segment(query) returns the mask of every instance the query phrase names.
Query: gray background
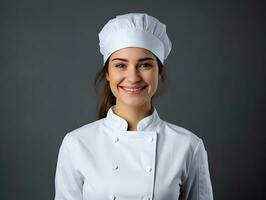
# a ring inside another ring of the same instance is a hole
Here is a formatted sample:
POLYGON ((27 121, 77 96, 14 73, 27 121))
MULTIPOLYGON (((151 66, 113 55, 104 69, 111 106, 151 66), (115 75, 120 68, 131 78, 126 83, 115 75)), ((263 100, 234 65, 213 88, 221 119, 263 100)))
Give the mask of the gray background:
POLYGON ((54 195, 54 176, 58 152, 63 136, 68 132, 96 119, 96 111, 97 99, 92 86, 96 72, 102 65, 102 56, 99 51, 98 42, 98 33, 106 22, 117 15, 132 12, 145 12, 156 17, 167 25, 167 32, 173 43, 173 49, 165 63, 169 79, 169 83, 164 93, 156 100, 156 106, 161 118, 191 130, 203 139, 208 152, 211 177, 215 200, 256 199, 265 199, 265 171, 265 134, 263 122, 265 122, 265 34, 265 11, 263 3, 256 1, 144 1, 137 2, 125 0, 117 1, 57 1, 53 0, 39 1, 0 1, 0 89, 1 93, 0 104, 0 134, 0 200, 24 199, 29 200, 43 200, 52 199, 54 195))

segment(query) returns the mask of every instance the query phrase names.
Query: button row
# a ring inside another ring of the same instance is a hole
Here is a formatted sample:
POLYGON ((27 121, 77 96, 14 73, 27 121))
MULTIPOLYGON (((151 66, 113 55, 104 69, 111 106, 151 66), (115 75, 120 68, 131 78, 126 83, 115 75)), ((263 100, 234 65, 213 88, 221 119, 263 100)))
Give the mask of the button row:
MULTIPOLYGON (((152 168, 148 166, 145 168, 146 172, 151 172, 152 170, 152 168)), ((114 170, 118 170, 119 166, 118 168, 118 165, 113 165, 112 169, 114 170)))

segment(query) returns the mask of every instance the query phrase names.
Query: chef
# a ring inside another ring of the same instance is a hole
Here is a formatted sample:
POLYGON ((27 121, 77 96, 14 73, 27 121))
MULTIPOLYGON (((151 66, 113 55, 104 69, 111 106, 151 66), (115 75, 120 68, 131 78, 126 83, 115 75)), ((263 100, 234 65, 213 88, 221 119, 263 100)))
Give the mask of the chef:
POLYGON ((190 131, 186 129, 161 119, 152 102, 154 97, 165 78, 164 61, 170 53, 172 46, 171 42, 166 32, 166 25, 155 18, 145 13, 130 13, 117 16, 107 22, 98 35, 100 50, 103 56, 103 65, 96 77, 96 83, 103 81, 104 85, 99 104, 99 119, 67 133, 63 139, 59 151, 55 176, 55 200, 212 200, 213 196, 208 164, 208 157, 202 139, 190 131))

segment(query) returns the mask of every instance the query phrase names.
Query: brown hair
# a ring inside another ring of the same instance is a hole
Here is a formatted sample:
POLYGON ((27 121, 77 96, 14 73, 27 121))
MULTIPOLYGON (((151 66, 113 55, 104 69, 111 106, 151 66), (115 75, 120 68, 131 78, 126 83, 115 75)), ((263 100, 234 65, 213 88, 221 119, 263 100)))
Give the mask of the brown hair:
MULTIPOLYGON (((94 82, 94 88, 97 94, 98 92, 98 88, 101 87, 100 100, 98 106, 98 119, 100 119, 106 117, 108 111, 111 106, 115 105, 116 101, 116 97, 113 94, 110 88, 109 83, 106 79, 105 76, 106 73, 108 73, 109 57, 102 68, 96 75, 94 82), (103 85, 100 84, 103 83, 103 85)), ((158 64, 159 69, 159 73, 161 76, 161 82, 164 83, 165 83, 167 78, 165 72, 164 66, 159 59, 155 56, 158 64)), ((159 87, 156 93, 152 98, 158 95, 158 91, 161 90, 162 86, 163 85, 159 84, 159 87)))

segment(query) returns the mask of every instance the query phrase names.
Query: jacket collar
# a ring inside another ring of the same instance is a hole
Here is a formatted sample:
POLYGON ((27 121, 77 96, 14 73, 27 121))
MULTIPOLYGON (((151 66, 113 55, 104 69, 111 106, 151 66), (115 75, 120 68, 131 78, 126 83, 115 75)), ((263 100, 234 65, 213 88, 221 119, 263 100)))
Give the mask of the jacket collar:
MULTIPOLYGON (((128 124, 126 120, 119 116, 114 113, 115 104, 113 106, 109 108, 106 118, 104 118, 104 122, 108 127, 116 130, 127 131, 128 127, 128 124)), ((137 131, 156 131, 157 128, 161 122, 161 120, 155 108, 153 108, 153 110, 152 114, 140 120, 137 125, 137 131)))

